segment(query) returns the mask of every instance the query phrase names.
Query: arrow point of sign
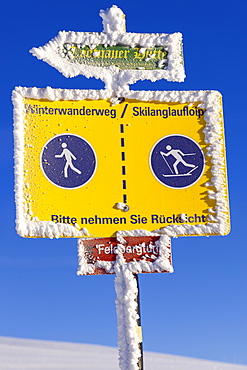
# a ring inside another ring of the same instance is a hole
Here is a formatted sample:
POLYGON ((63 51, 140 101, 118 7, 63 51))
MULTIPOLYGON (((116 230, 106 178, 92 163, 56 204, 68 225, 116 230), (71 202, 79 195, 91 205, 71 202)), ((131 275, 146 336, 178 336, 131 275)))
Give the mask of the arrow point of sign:
POLYGON ((101 16, 103 25, 103 32, 107 34, 111 34, 112 32, 116 32, 121 34, 126 32, 126 26, 125 15, 121 9, 115 5, 114 4, 111 8, 104 10, 100 10, 99 16, 100 15, 101 16))
POLYGON ((43 46, 38 48, 32 48, 30 51, 32 55, 54 67, 66 77, 74 77, 81 74, 87 78, 93 77, 97 79, 101 79, 105 84, 105 88, 112 91, 116 94, 129 90, 129 85, 134 83, 139 80, 147 79, 153 81, 161 79, 180 82, 184 81, 185 76, 184 69, 182 47, 182 35, 178 32, 171 35, 165 34, 146 34, 130 33, 126 32, 126 27, 125 16, 122 10, 115 5, 108 9, 100 11, 100 15, 103 21, 103 30, 101 33, 91 32, 86 32, 60 31, 58 35, 43 46), (143 59, 139 65, 138 57, 143 59))

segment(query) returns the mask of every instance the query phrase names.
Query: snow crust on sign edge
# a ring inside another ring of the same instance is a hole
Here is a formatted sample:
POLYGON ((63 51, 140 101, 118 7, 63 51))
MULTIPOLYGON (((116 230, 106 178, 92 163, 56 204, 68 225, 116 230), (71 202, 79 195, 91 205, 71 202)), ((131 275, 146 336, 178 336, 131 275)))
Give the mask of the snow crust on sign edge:
MULTIPOLYGON (((207 151, 207 156, 210 157, 212 164, 212 180, 204 185, 212 189, 208 189, 208 197, 215 200, 216 204, 214 208, 208 210, 211 212, 208 224, 190 225, 183 224, 177 225, 170 225, 158 230, 154 230, 155 235, 167 235, 171 237, 176 237, 179 235, 226 235, 229 231, 229 207, 227 197, 227 187, 225 183, 225 164, 223 161, 223 154, 225 150, 225 144, 222 139, 223 133, 221 95, 218 91, 211 90, 207 91, 144 91, 131 91, 127 92, 122 96, 128 99, 135 99, 145 101, 158 101, 187 103, 202 102, 197 106, 206 110, 204 117, 206 125, 203 131, 205 136, 204 141, 208 144, 207 151)), ((56 101, 56 100, 111 99, 114 93, 110 90, 83 90, 75 89, 71 90, 61 89, 54 89, 50 87, 42 88, 36 88, 16 87, 12 94, 12 98, 14 105, 14 129, 15 151, 15 195, 17 214, 17 230, 20 235, 25 236, 57 238, 62 236, 67 237, 79 237, 90 236, 90 232, 84 228, 80 230, 71 225, 65 224, 57 224, 51 221, 39 221, 30 215, 23 202, 23 189, 26 184, 23 183, 24 141, 24 113, 23 98, 46 99, 56 101)), ((137 236, 144 231, 132 230, 134 231, 126 231, 127 236, 137 236)))
POLYGON ((57 36, 43 46, 37 47, 33 47, 30 51, 31 54, 55 68, 66 77, 74 77, 81 74, 88 78, 93 77, 100 79, 105 83, 107 89, 109 88, 116 92, 125 91, 129 89, 129 84, 132 84, 139 80, 146 80, 156 81, 160 79, 165 79, 169 81, 184 82, 185 76, 182 48, 182 34, 178 32, 171 34, 159 33, 144 34, 146 33, 133 33, 125 31, 125 16, 121 9, 114 5, 110 9, 99 11, 103 21, 103 32, 86 32, 60 31, 57 36), (167 61, 168 65, 163 69, 151 71, 147 70, 121 70, 116 66, 100 67, 92 66, 84 64, 74 63, 64 57, 63 50, 64 43, 71 43, 78 44, 82 47, 87 46, 93 49, 98 45, 102 44, 106 46, 114 46, 118 44, 126 45, 132 48, 139 46, 143 49, 162 46, 168 51, 167 61))

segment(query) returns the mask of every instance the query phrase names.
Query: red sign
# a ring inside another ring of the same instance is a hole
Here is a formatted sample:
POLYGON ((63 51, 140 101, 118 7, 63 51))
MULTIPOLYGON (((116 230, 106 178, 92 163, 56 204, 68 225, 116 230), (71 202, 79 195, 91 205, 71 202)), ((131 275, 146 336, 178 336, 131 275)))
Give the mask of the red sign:
MULTIPOLYGON (((79 240, 79 256, 83 261, 83 266, 87 265, 87 267, 94 267, 91 269, 86 269, 91 272, 82 273, 78 272, 78 274, 92 274, 96 275, 101 274, 109 274, 114 273, 106 270, 100 262, 112 262, 116 261, 117 252, 117 248, 119 248, 119 244, 126 263, 142 261, 153 263, 160 255, 160 251, 159 236, 144 236, 139 237, 124 237, 126 244, 120 244, 116 237, 112 237, 108 238, 82 239, 79 240)), ((171 247, 170 242, 165 246, 171 251, 171 247)), ((166 259, 172 264, 170 252, 170 256, 166 259)), ((162 270, 162 272, 172 272, 167 270, 162 270)), ((142 272, 152 272, 143 270, 142 272)))

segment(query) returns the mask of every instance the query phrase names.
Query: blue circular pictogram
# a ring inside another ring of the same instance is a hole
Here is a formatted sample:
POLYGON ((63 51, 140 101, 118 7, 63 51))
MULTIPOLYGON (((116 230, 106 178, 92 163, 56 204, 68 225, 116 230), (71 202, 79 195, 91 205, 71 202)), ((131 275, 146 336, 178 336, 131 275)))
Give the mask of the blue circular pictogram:
POLYGON ((192 139, 186 136, 177 134, 178 135, 169 135, 164 137, 157 142, 152 149, 150 156, 150 167, 156 179, 164 185, 171 188, 178 189, 186 188, 197 182, 203 173, 205 164, 204 154, 200 146, 192 139))
POLYGON ((74 134, 62 134, 54 137, 48 141, 46 143, 42 149, 40 159, 40 165, 45 176, 50 182, 59 187, 67 189, 73 189, 78 188, 88 183, 95 173, 96 167, 96 155, 91 145, 83 138, 74 134))

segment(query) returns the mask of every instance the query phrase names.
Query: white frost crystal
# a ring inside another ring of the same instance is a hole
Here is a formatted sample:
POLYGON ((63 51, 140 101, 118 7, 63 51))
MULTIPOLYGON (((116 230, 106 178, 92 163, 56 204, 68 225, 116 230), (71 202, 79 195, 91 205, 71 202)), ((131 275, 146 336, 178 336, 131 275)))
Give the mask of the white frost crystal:
POLYGON ((118 340, 119 362, 119 366, 121 370, 139 370, 138 361, 141 355, 139 347, 138 348, 139 340, 137 329, 137 321, 139 317, 137 313, 137 299, 138 289, 136 280, 132 272, 128 268, 120 249, 119 250, 114 268, 116 274, 115 281, 115 289, 117 297, 116 300, 116 309, 118 321, 118 340))
POLYGON ((114 4, 111 8, 106 10, 107 11, 101 10, 100 13, 101 18, 102 16, 103 22, 103 32, 109 34, 112 32, 117 32, 122 33, 126 31, 125 22, 125 16, 121 9, 119 8, 115 5, 114 4))

